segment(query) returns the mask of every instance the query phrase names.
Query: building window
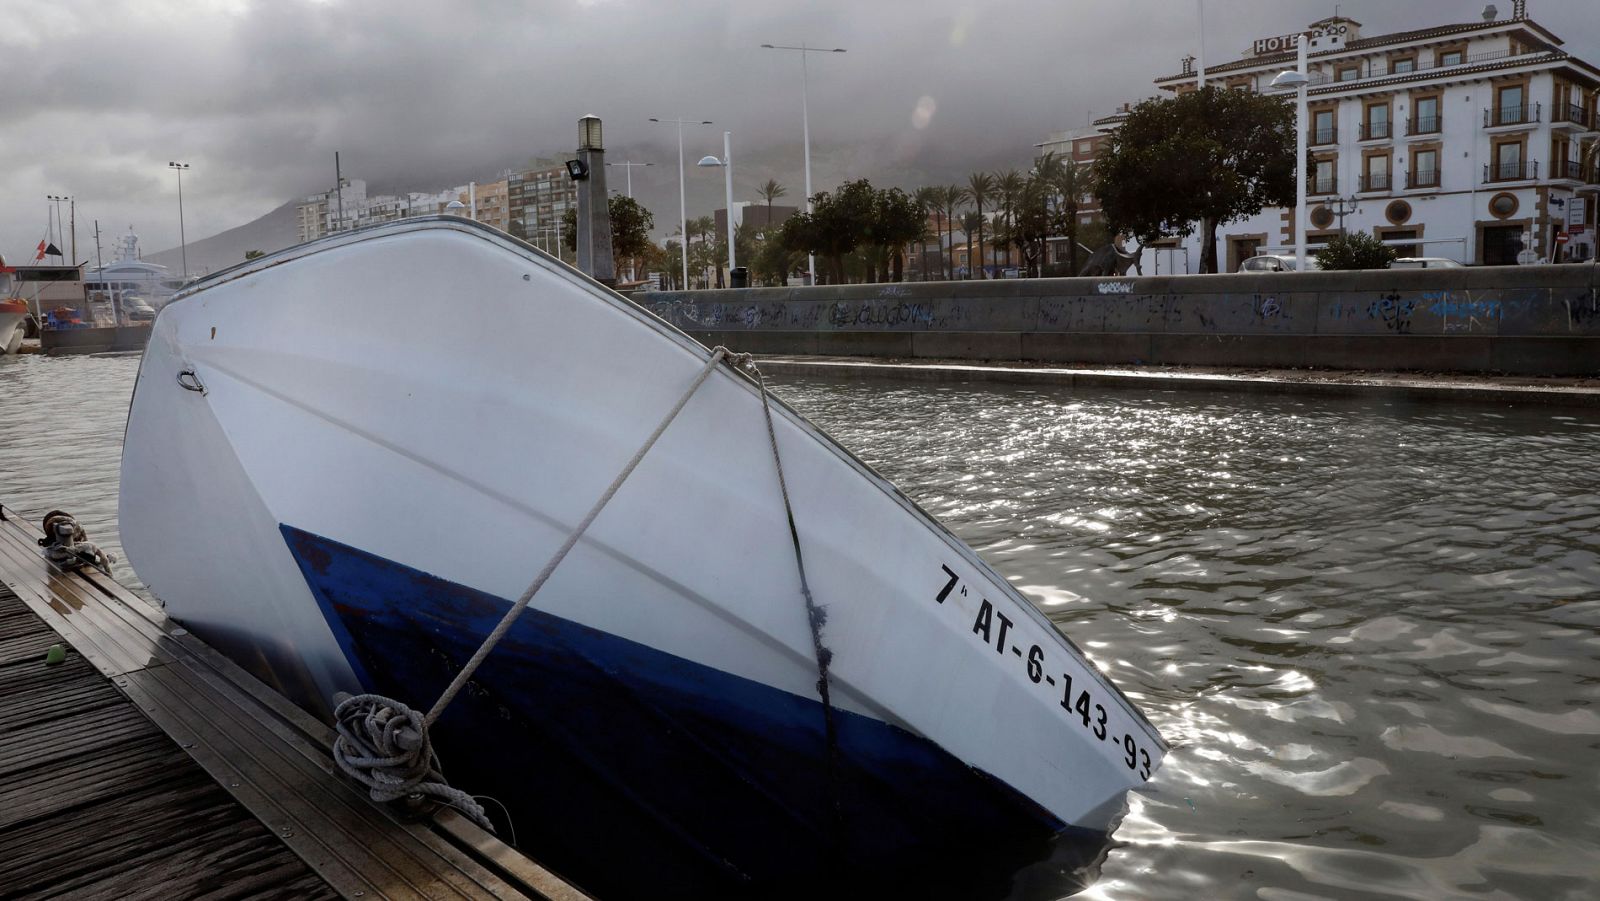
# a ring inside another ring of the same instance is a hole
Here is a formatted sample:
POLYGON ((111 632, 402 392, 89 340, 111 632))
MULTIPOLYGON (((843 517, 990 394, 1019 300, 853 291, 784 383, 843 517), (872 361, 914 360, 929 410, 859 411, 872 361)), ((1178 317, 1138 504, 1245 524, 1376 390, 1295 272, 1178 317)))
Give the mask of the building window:
POLYGON ((1519 141, 1495 144, 1493 161, 1490 174, 1490 181, 1503 181, 1520 179, 1526 177, 1523 156, 1523 147, 1519 141))
POLYGON ((1464 52, 1460 49, 1441 52, 1438 57, 1438 67, 1462 65, 1464 61, 1464 52))
POLYGON ((1439 111, 1440 107, 1440 99, 1435 96, 1415 98, 1411 134, 1430 134, 1439 132, 1441 127, 1439 111))
POLYGON ((1416 188, 1429 187, 1437 188, 1439 184, 1438 149, 1413 149, 1411 157, 1410 187, 1416 188))
POLYGON ((1416 71, 1416 57, 1407 57, 1391 61, 1390 69, 1391 74, 1409 73, 1416 71))
POLYGON ((1367 156, 1364 161, 1365 165, 1361 188, 1365 192, 1386 191, 1390 189, 1390 180, 1389 171, 1390 157, 1386 154, 1367 156))
POLYGON ((1390 120, 1390 106, 1386 103, 1366 106, 1361 138, 1365 140, 1385 139, 1391 137, 1390 120))
POLYGON ((1337 139, 1336 113, 1333 109, 1316 110, 1313 116, 1311 143, 1316 145, 1336 143, 1337 139))
POLYGON ((1496 93, 1497 113, 1495 120, 1497 124, 1519 124, 1526 121, 1525 114, 1526 93, 1524 85, 1513 85, 1500 88, 1496 93))
POLYGON ((1315 166, 1309 180, 1308 191, 1313 194, 1330 194, 1337 193, 1337 156, 1314 160, 1315 166))
POLYGON ((1336 75, 1336 81, 1346 81, 1358 79, 1360 70, 1359 65, 1339 66, 1336 75))

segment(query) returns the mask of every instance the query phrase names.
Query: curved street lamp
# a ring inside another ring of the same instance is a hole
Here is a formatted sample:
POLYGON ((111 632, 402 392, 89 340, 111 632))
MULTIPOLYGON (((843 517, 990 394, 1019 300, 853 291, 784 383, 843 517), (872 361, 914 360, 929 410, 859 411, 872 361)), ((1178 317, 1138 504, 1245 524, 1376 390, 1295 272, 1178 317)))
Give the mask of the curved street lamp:
POLYGON ((1295 89, 1297 98, 1296 109, 1296 184, 1295 239, 1296 271, 1304 272, 1306 264, 1306 219, 1307 185, 1305 167, 1307 151, 1307 87, 1309 79, 1306 73, 1308 38, 1301 34, 1298 44, 1297 69, 1284 71, 1274 77, 1270 85, 1273 89, 1284 90, 1295 89))
POLYGON ((734 231, 732 219, 733 208, 731 147, 731 132, 724 131, 724 156, 720 159, 713 155, 707 155, 697 162, 697 167, 723 168, 725 176, 725 195, 726 199, 725 220, 728 242, 728 261, 730 284, 732 277, 732 270, 736 267, 735 252, 734 231))

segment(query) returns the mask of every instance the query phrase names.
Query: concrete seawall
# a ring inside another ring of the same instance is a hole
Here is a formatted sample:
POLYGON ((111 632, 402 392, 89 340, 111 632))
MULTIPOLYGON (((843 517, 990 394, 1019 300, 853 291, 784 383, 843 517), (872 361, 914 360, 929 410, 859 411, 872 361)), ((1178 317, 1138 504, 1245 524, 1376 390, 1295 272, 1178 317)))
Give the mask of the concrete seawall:
POLYGON ((1057 363, 1366 369, 1577 376, 1600 374, 1600 264, 1523 267, 946 282, 649 293, 634 299, 705 343, 764 354, 1029 361, 1057 363))

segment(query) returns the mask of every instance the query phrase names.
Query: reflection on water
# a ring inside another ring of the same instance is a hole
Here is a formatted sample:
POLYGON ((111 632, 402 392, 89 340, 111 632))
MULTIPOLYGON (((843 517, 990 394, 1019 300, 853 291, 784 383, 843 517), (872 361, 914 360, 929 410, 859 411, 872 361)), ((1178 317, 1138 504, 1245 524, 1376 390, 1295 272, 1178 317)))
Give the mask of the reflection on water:
POLYGON ((1594 897, 1600 877, 1600 463, 1600 415, 1549 410, 1223 395, 786 379, 776 389, 969 542, 1070 634, 1134 698, 1176 747, 1148 792, 1137 794, 1091 898, 1594 897))
MULTIPOLYGON (((782 379, 775 389, 971 543, 1073 637, 1140 705, 1176 747, 1147 791, 1136 794, 1101 878, 1083 898, 1593 898, 1600 861, 1600 483, 1600 417, 1590 413, 1169 392, 1087 391, 782 379)), ((0 358, 0 500, 35 517, 55 506, 77 513, 95 540, 114 549, 118 449, 138 358, 0 358)))
POLYGON ((37 525, 47 511, 61 509, 74 514, 96 544, 117 556, 112 574, 126 585, 140 586, 119 547, 116 519, 120 456, 125 422, 140 359, 138 355, 77 356, 60 357, 0 355, 0 504, 23 512, 37 525))

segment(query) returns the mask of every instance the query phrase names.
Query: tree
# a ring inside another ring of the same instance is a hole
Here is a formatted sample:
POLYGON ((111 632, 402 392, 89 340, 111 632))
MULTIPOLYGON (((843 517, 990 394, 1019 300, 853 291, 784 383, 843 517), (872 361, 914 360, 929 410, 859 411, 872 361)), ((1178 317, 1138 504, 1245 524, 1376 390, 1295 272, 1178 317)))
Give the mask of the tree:
POLYGON ((839 284, 845 281, 844 257, 868 240, 876 208, 876 193, 868 181, 864 179, 843 184, 832 194, 822 191, 812 198, 812 212, 798 213, 785 222, 780 234, 780 240, 786 249, 800 253, 809 253, 824 257, 830 272, 829 283, 839 284))
MULTIPOLYGON (((614 260, 632 259, 647 256, 649 247, 654 246, 649 235, 654 226, 653 214, 633 199, 622 195, 612 195, 608 202, 608 213, 612 235, 612 248, 614 260)), ((567 250, 576 252, 577 232, 576 209, 569 207, 562 215, 562 243, 567 250)))
POLYGON ((1069 159, 1056 156, 1053 151, 1043 155, 1038 162, 1039 177, 1051 186, 1053 195, 1059 198, 1059 208, 1062 214, 1058 233, 1066 236, 1068 251, 1067 269, 1074 275, 1080 270, 1080 252, 1082 245, 1097 248, 1096 244, 1084 242, 1080 235, 1080 215, 1082 197, 1095 192, 1094 170, 1069 159))
MULTIPOLYGON (((918 188, 911 198, 923 216, 925 224, 929 212, 935 213, 937 234, 934 236, 939 243, 941 251, 943 247, 942 238, 942 226, 937 225, 938 215, 942 200, 942 189, 936 186, 918 188)), ((925 235, 919 238, 918 256, 923 267, 922 280, 929 280, 929 274, 925 268, 925 235)), ((941 259, 941 276, 943 273, 943 263, 941 259)))
POLYGON ((904 250, 907 245, 921 239, 926 230, 926 214, 913 198, 896 187, 877 192, 871 233, 875 242, 886 250, 892 266, 892 282, 902 282, 904 274, 904 250))
POLYGON ((1144 101, 1131 110, 1121 127, 1108 138, 1095 164, 1096 193, 1111 227, 1147 243, 1168 236, 1190 236, 1198 223, 1202 231, 1201 272, 1217 272, 1217 230, 1219 225, 1256 215, 1267 206, 1292 206, 1294 198, 1295 144, 1292 107, 1279 98, 1210 86, 1171 98, 1144 101))
POLYGON ((759 187, 756 192, 766 200, 767 216, 765 222, 764 230, 771 230, 773 225, 772 206, 776 198, 786 196, 786 189, 775 180, 769 179, 759 187))
POLYGON ((1323 248, 1314 255, 1318 265, 1325 270, 1387 269, 1396 257, 1396 251, 1376 238, 1364 232, 1355 232, 1347 235, 1336 236, 1330 239, 1323 248))
MULTIPOLYGON (((1020 199, 1027 182, 1017 170, 1009 170, 1003 173, 995 173, 994 178, 997 195, 1002 206, 1004 227, 1007 237, 1004 243, 997 242, 997 247, 1009 248, 1009 235, 1014 226, 1013 215, 1014 209, 1020 199)), ((1008 248, 1007 259, 1009 263, 1009 249, 1008 248)))
POLYGON ((1059 234, 1059 206, 1053 202, 1055 188, 1046 179, 1037 176, 1027 180, 1013 211, 1013 220, 1008 232, 1009 243, 1018 248, 1031 275, 1042 275, 1049 237, 1059 234))
POLYGON ((964 235, 964 241, 967 252, 967 277, 972 279, 974 268, 981 268, 982 247, 981 242, 974 248, 973 237, 975 233, 982 235, 982 219, 981 214, 975 211, 967 211, 961 215, 961 225, 964 235))
POLYGON ((956 185, 950 185, 943 188, 943 205, 945 220, 949 238, 946 253, 947 267, 946 280, 953 280, 955 276, 954 251, 954 232, 956 228, 956 209, 965 204, 968 196, 965 189, 956 185))
MULTIPOLYGON (((974 271, 981 272, 985 269, 982 262, 984 250, 984 203, 990 199, 995 189, 995 180, 990 174, 978 172, 970 175, 966 191, 976 208, 977 222, 977 258, 975 267, 969 266, 969 279, 974 271)), ((972 259, 969 253, 969 264, 972 259)))

